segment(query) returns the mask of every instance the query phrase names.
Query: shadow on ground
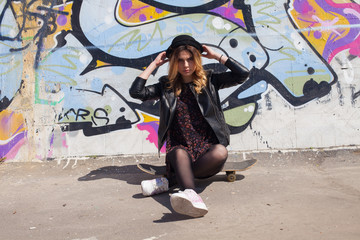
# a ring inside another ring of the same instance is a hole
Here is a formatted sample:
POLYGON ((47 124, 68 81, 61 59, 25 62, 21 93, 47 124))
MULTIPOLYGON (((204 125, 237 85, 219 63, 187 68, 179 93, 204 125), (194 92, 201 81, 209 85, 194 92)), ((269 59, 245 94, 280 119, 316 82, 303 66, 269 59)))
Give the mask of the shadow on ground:
MULTIPOLYGON (((143 172, 135 165, 127 165, 123 166, 107 166, 91 171, 84 176, 78 178, 78 181, 91 181, 109 178, 124 181, 129 184, 136 185, 141 185, 141 181, 155 178, 156 176, 151 175, 143 172)), ((173 212, 170 202, 170 195, 180 190, 175 186, 165 193, 157 195, 151 196, 154 200, 165 207, 169 209, 172 213, 164 213, 163 217, 158 220, 154 220, 154 223, 160 223, 189 220, 193 218, 187 216, 181 215, 173 212)), ((214 176, 207 179, 197 179, 195 185, 196 183, 196 192, 201 193, 210 185, 214 182, 226 182, 227 180, 226 175, 223 174, 219 174, 214 176)), ((133 195, 133 199, 140 199, 149 198, 142 195, 142 193, 140 193, 133 195)), ((236 181, 240 181, 246 178, 242 175, 238 174, 237 175, 236 181)))
POLYGON ((127 182, 129 184, 136 185, 140 185, 142 180, 151 179, 154 177, 139 170, 136 165, 126 165, 124 166, 107 166, 99 168, 100 169, 93 170, 84 176, 78 178, 78 181, 91 181, 103 179, 107 178, 119 180, 127 182))
MULTIPOLYGON (((164 213, 164 214, 161 219, 155 220, 152 222, 157 223, 162 223, 179 221, 183 221, 193 219, 192 217, 185 216, 177 213, 173 211, 170 201, 170 197, 172 193, 178 192, 179 189, 176 186, 172 188, 167 192, 162 194, 151 196, 151 198, 152 198, 160 204, 167 208, 172 212, 170 213, 164 213)), ((202 180, 197 179, 195 184, 196 186, 196 192, 200 194, 210 185, 214 182, 226 182, 227 180, 226 175, 221 174, 213 176, 207 179, 200 179, 202 180)), ((133 195, 133 198, 138 199, 142 199, 147 198, 149 197, 144 196, 141 193, 133 195)), ((242 175, 238 174, 236 180, 236 181, 240 181, 246 178, 242 175)))

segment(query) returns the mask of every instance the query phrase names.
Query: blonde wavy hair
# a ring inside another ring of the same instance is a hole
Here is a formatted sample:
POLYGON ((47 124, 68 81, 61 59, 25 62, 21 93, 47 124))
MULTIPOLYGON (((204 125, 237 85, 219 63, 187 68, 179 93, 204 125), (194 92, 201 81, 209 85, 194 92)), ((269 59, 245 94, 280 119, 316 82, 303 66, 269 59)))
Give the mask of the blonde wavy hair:
POLYGON ((207 84, 207 77, 202 65, 201 55, 199 51, 195 47, 188 45, 179 46, 173 53, 170 58, 168 76, 169 82, 167 87, 174 90, 175 96, 180 96, 182 89, 182 85, 183 85, 180 73, 178 71, 178 57, 181 51, 185 50, 189 52, 192 56, 194 60, 195 66, 195 70, 193 74, 193 80, 194 88, 197 94, 200 94, 202 90, 207 84))

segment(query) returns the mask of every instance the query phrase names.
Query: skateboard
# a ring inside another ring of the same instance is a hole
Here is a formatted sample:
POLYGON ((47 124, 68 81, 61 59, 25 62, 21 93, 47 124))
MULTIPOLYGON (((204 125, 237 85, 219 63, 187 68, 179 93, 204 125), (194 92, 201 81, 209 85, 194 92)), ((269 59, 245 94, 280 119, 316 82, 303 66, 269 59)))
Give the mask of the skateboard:
MULTIPOLYGON (((245 161, 237 162, 226 162, 223 169, 220 171, 226 173, 227 179, 230 182, 234 182, 236 179, 236 172, 239 171, 244 171, 250 168, 256 164, 257 160, 255 159, 250 159, 245 161)), ((137 166, 139 169, 146 173, 153 175, 165 176, 166 178, 166 166, 164 165, 159 166, 155 165, 148 164, 142 163, 138 163, 137 166)))

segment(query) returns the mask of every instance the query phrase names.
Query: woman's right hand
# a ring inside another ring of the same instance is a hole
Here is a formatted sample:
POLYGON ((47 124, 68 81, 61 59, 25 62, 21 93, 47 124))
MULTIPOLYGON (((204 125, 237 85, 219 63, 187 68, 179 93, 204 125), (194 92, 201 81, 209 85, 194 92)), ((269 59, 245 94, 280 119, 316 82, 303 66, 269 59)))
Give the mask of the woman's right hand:
POLYGON ((157 55, 157 56, 150 64, 139 76, 140 77, 146 80, 147 79, 148 79, 151 74, 156 68, 161 66, 170 60, 166 58, 166 52, 164 51, 157 55))
POLYGON ((156 67, 160 67, 161 66, 170 60, 166 58, 166 52, 164 51, 159 54, 158 55, 153 62, 155 63, 156 67))

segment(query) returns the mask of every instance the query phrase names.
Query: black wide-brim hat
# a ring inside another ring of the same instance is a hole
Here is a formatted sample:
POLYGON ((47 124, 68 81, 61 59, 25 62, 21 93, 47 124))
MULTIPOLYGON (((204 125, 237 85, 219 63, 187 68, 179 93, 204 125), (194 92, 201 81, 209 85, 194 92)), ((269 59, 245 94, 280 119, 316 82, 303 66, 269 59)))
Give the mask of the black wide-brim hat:
POLYGON ((188 45, 195 47, 201 53, 203 52, 203 48, 201 44, 192 37, 188 35, 180 35, 176 37, 175 37, 172 42, 168 49, 166 51, 166 57, 170 59, 171 55, 177 47, 181 46, 188 45))

